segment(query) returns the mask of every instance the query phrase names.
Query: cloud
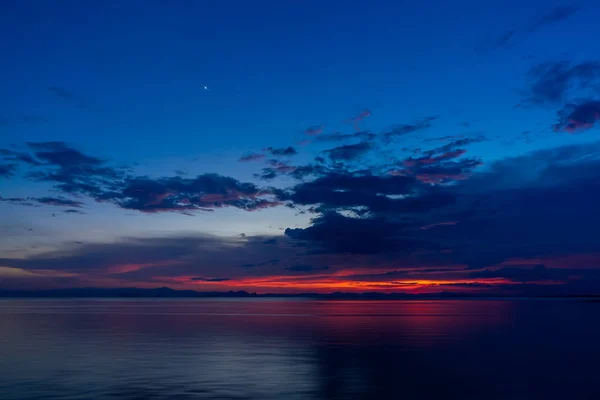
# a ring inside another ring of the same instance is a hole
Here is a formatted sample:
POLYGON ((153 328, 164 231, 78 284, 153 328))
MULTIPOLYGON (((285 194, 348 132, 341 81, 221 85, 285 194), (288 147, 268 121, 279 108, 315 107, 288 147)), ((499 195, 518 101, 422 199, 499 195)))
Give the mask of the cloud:
POLYGON ((264 158, 265 156, 264 154, 256 153, 251 153, 253 154, 248 154, 241 157, 240 158, 238 161, 243 162, 247 162, 259 160, 264 158))
POLYGON ((318 135, 322 133, 325 126, 323 125, 318 125, 314 126, 311 126, 307 128, 304 132, 306 134, 312 136, 318 135))
POLYGON ((369 131, 365 131, 357 130, 357 132, 348 134, 337 132, 330 134, 320 136, 316 138, 316 142, 338 142, 357 139, 363 142, 366 142, 376 140, 382 140, 385 144, 389 144, 395 138, 419 131, 427 129, 430 127, 432 122, 439 117, 434 116, 428 116, 412 124, 400 124, 394 125, 388 129, 378 134, 373 133, 369 131))
POLYGON ((424 143, 435 142, 444 142, 453 141, 459 139, 463 139, 465 135, 447 135, 445 136, 440 137, 428 138, 423 140, 424 143))
POLYGON ((410 157, 402 161, 402 168, 395 168, 387 172, 392 175, 407 176, 412 176, 424 183, 438 185, 464 180, 470 177, 474 170, 483 164, 479 159, 473 158, 464 158, 456 160, 466 154, 467 150, 461 147, 486 140, 485 136, 477 136, 458 139, 452 141, 442 146, 422 152, 424 155, 420 157, 410 157))
POLYGON ((49 205, 65 207, 71 207, 80 208, 85 204, 83 202, 68 199, 60 197, 61 198, 51 197, 41 197, 34 200, 38 202, 45 205, 49 205))
MULTIPOLYGON (((307 181, 297 182, 285 190, 262 188, 215 174, 200 175, 202 179, 175 177, 126 177, 110 201, 116 203, 135 198, 137 204, 165 209, 187 205, 192 192, 198 192, 204 203, 190 202, 211 209, 227 206, 240 207, 235 201, 262 199, 287 204, 312 215, 307 227, 286 229, 283 237, 218 238, 205 236, 143 239, 129 238, 108 244, 88 244, 18 259, 0 259, 0 265, 27 270, 57 270, 102 277, 113 276, 137 282, 166 278, 185 284, 220 283, 201 279, 227 278, 222 287, 261 286, 298 288, 293 281, 278 281, 285 270, 284 278, 306 279, 306 285, 312 282, 311 272, 318 272, 321 288, 347 284, 354 279, 364 282, 352 287, 359 291, 371 287, 409 290, 425 285, 417 281, 432 281, 431 287, 459 290, 460 285, 505 285, 504 290, 517 285, 542 283, 556 285, 569 285, 599 276, 583 270, 596 268, 600 265, 581 261, 559 264, 554 261, 566 254, 584 254, 599 250, 595 233, 600 223, 597 207, 600 202, 600 142, 542 150, 489 163, 485 169, 476 167, 480 162, 457 151, 467 142, 458 142, 462 137, 423 153, 431 161, 413 163, 409 175, 388 174, 389 168, 359 169, 322 165, 307 181), (515 258, 532 260, 536 263, 508 264, 515 258), (410 268, 407 274, 385 274, 410 268), (546 264, 547 268, 530 268, 537 264, 546 264), (318 271, 324 264, 330 268, 318 271)), ((5 199, 40 204, 31 199, 14 197, 5 199)))
POLYGON ((256 263, 250 263, 242 264, 241 267, 244 268, 253 268, 265 266, 268 265, 277 264, 281 261, 278 259, 272 259, 267 261, 256 263))
POLYGON ((69 214, 85 214, 85 213, 79 210, 73 209, 66 209, 68 210, 64 210, 63 212, 69 214))
POLYGON ((554 24, 566 20, 575 14, 578 10, 578 8, 573 6, 557 6, 551 11, 547 14, 538 19, 531 24, 527 31, 531 33, 536 31, 544 26, 554 24))
POLYGON ((557 252, 588 252, 597 249, 592 233, 600 223, 593 206, 600 201, 600 143, 545 150, 495 162, 480 172, 473 171, 481 162, 475 159, 447 160, 437 164, 420 166, 417 175, 393 175, 327 174, 312 181, 299 184, 290 190, 289 201, 298 206, 310 207, 315 216, 307 228, 286 229, 285 234, 319 253, 389 255, 399 262, 404 257, 418 257, 416 262, 422 265, 440 262, 477 267, 495 265, 513 256, 531 257, 540 254, 551 254, 557 252), (430 185, 443 181, 445 185, 430 185), (433 229, 443 225, 444 229, 433 229))
POLYGON ((367 153, 373 148, 372 144, 365 142, 361 142, 361 143, 349 145, 345 145, 326 150, 322 153, 326 154, 332 161, 351 161, 363 156, 367 153))
POLYGON ((312 272, 328 270, 330 266, 321 266, 317 267, 310 265, 301 264, 299 265, 294 265, 285 269, 285 270, 293 272, 302 272, 300 273, 312 272))
POLYGON ((14 176, 15 173, 17 169, 17 164, 0 163, 0 178, 8 178, 14 176))
MULTIPOLYGON (((591 279, 598 280, 600 277, 600 269, 592 268, 579 268, 575 267, 559 268, 548 268, 542 264, 538 264, 533 266, 507 266, 495 269, 489 269, 473 272, 469 275, 474 278, 504 278, 514 282, 542 282, 546 281, 557 282, 564 282, 565 280, 582 279, 591 279)), ((600 266, 600 259, 599 262, 596 266, 600 266)))
POLYGON ((347 122, 352 123, 357 131, 359 131, 360 130, 359 125, 362 120, 372 115, 370 110, 369 109, 365 109, 355 116, 348 119, 347 122))
POLYGON ((279 160, 275 159, 271 159, 266 162, 271 166, 261 170, 261 174, 255 174, 255 178, 256 177, 263 180, 270 180, 275 178, 281 175, 287 175, 291 174, 295 171, 297 167, 288 164, 279 160))
POLYGON ((286 148, 277 148, 269 147, 265 149, 266 152, 272 155, 277 156, 292 156, 297 154, 297 151, 292 147, 290 146, 286 148))
POLYGON ((416 174, 416 178, 420 181, 424 183, 439 185, 468 179, 472 174, 473 170, 482 164, 482 162, 476 159, 466 159, 459 162, 446 163, 440 166, 421 168, 416 174))
POLYGON ((317 142, 341 142, 341 141, 357 139, 363 141, 371 140, 376 139, 377 135, 368 131, 360 131, 350 134, 346 134, 338 132, 333 133, 325 135, 321 135, 314 140, 317 142))
POLYGON ((576 104, 568 104, 563 109, 558 112, 559 121, 554 126, 554 131, 562 131, 570 133, 577 133, 592 128, 600 118, 600 101, 586 101, 576 104))
POLYGON ((529 72, 530 83, 525 95, 525 101, 534 104, 559 104, 576 96, 580 96, 590 91, 598 92, 600 80, 600 62, 586 62, 573 65, 569 62, 564 61, 562 62, 550 62, 539 64, 532 68, 529 72))
POLYGON ((514 39, 517 34, 517 31, 513 30, 509 30, 503 34, 495 40, 491 47, 494 49, 496 49, 508 47, 511 43, 512 39, 514 39))
MULTIPOLYGON (((107 161, 84 153, 69 146, 62 142, 32 142, 27 144, 33 155, 26 153, 15 154, 4 151, 3 154, 19 160, 33 169, 26 176, 34 181, 51 182, 58 191, 67 194, 88 196, 97 201, 112 203, 124 209, 149 213, 172 212, 189 213, 197 211, 211 211, 218 208, 231 207, 252 211, 281 205, 275 191, 258 187, 254 184, 241 182, 233 178, 215 174, 205 174, 194 177, 171 176, 154 178, 128 175, 125 170, 110 166, 107 161)), ((37 199, 27 199, 49 204, 79 207, 82 203, 64 199, 47 197, 41 201, 37 199)), ((283 170, 283 165, 276 165, 277 170, 283 170)))
POLYGON ((431 156, 435 154, 446 153, 450 153, 455 151, 459 148, 467 146, 471 144, 479 143, 487 140, 486 136, 480 135, 472 137, 464 137, 454 140, 453 140, 446 144, 423 152, 425 155, 431 156))
POLYGON ((466 150, 462 149, 457 149, 440 154, 436 156, 425 156, 416 158, 410 157, 402 162, 406 167, 425 166, 427 165, 438 164, 445 161, 460 157, 466 153, 466 150))
POLYGON ((544 265, 539 264, 531 268, 504 267, 496 270, 485 270, 471 273, 471 277, 476 278, 507 278, 511 280, 521 282, 536 281, 549 280, 551 273, 544 265))
POLYGON ((223 282, 231 280, 229 278, 219 277, 214 277, 210 278, 204 277, 193 277, 189 279, 192 281, 211 282, 223 282))
POLYGON ((420 245, 408 236, 403 236, 403 225, 398 222, 389 221, 382 218, 352 218, 331 212, 322 215, 314 219, 310 227, 303 229, 298 228, 294 229, 289 228, 285 230, 285 234, 291 238, 309 243, 327 253, 375 254, 394 250, 399 252, 406 251, 415 251, 420 245))
POLYGON ((528 35, 532 34, 544 27, 562 22, 568 19, 578 11, 578 8, 571 6, 557 6, 546 14, 533 20, 531 23, 521 29, 517 28, 510 29, 489 43, 482 46, 479 50, 495 50, 503 48, 510 48, 518 41, 523 39, 528 35))
POLYGON ((0 201, 19 205, 34 206, 34 203, 45 205, 49 205, 63 207, 73 207, 78 208, 82 207, 84 203, 77 201, 60 197, 46 197, 36 198, 32 197, 22 198, 6 198, 0 197, 0 201))
POLYGON ((215 174, 203 174, 193 178, 171 177, 153 179, 148 177, 140 177, 127 179, 121 192, 115 196, 115 203, 125 209, 136 210, 149 213, 172 211, 177 212, 204 211, 225 207, 233 207, 251 211, 277 206, 282 204, 275 199, 275 194, 268 190, 261 189, 253 184, 240 182, 233 178, 215 174))
POLYGON ((387 131, 382 134, 383 138, 388 141, 392 140, 396 137, 402 136, 422 130, 426 129, 430 127, 432 122, 438 118, 437 116, 430 116, 422 119, 414 124, 406 124, 396 125, 391 128, 387 131))
POLYGON ((0 154, 5 160, 10 161, 36 166, 42 165, 43 163, 39 161, 34 159, 31 155, 25 152, 17 152, 12 150, 6 149, 0 149, 0 154))
POLYGON ((31 142, 26 144, 33 152, 33 156, 26 154, 21 155, 21 161, 35 168, 27 176, 33 180, 43 182, 50 182, 55 184, 55 188, 65 193, 86 195, 98 199, 102 198, 112 191, 117 189, 124 176, 124 172, 109 166, 106 161, 96 157, 85 154, 73 148, 62 142, 31 142))
POLYGON ((197 234, 188 235, 171 235, 155 237, 134 237, 118 238, 107 243, 79 242, 66 243, 55 249, 15 258, 0 257, 0 265, 20 269, 34 273, 46 271, 50 274, 67 274, 94 282, 102 282, 108 279, 146 283, 166 278, 173 283, 208 282, 212 283, 225 282, 224 278, 234 281, 249 275, 253 276, 268 275, 278 270, 279 256, 293 258, 296 254, 288 244, 289 239, 283 238, 281 247, 276 245, 267 247, 261 243, 266 237, 225 237, 197 234), (244 260, 249 264, 243 268, 239 267, 244 260))

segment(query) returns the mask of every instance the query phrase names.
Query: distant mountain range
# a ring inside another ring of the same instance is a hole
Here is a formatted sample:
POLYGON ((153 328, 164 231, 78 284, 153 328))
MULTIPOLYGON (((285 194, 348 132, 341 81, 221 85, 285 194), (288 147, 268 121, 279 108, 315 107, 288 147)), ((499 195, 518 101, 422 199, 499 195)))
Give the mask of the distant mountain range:
MULTIPOLYGON (((326 294, 311 293, 291 294, 259 294, 242 291, 214 292, 202 292, 190 290, 176 290, 166 287, 148 289, 140 288, 77 288, 42 290, 0 290, 0 298, 301 298, 327 300, 395 300, 473 298, 490 298, 507 297, 489 294, 481 294, 473 295, 460 293, 444 292, 429 294, 385 293, 370 292, 366 293, 354 293, 338 292, 326 294)), ((558 296, 562 297, 599 297, 597 296, 558 296)), ((556 296, 535 296, 539 297, 558 297, 556 296)))

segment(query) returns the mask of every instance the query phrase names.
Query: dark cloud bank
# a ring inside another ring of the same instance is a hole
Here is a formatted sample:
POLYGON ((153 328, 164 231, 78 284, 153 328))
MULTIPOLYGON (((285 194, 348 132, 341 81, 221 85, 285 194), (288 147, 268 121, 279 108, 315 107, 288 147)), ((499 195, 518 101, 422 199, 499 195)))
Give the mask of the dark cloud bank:
MULTIPOLYGON (((321 151, 310 163, 293 165, 291 156, 298 154, 293 147, 272 148, 241 157, 241 162, 258 161, 266 164, 258 178, 265 180, 288 178, 285 190, 209 173, 196 176, 136 176, 127 168, 114 166, 110 161, 90 155, 61 142, 29 142, 23 150, 0 149, 0 178, 10 179, 19 174, 32 181, 51 184, 56 196, 18 198, 0 197, 0 201, 20 205, 65 207, 64 213, 82 213, 87 200, 112 204, 123 209, 149 213, 177 212, 189 215, 229 207, 250 211, 286 206, 313 217, 308 227, 286 229, 280 238, 245 238, 187 237, 125 240, 118 244, 91 245, 19 260, 3 259, 0 264, 31 270, 79 270, 83 264, 88 272, 96 268, 105 271, 116 265, 143 265, 136 269, 117 271, 120 279, 155 279, 158 275, 168 279, 184 275, 188 282, 209 283, 227 282, 249 273, 259 276, 266 274, 302 275, 331 273, 343 262, 348 268, 395 265, 387 274, 358 274, 355 279, 397 279, 405 266, 423 266, 409 279, 501 279, 517 284, 559 283, 575 291, 600 290, 595 264, 557 267, 504 265, 517 259, 536 259, 598 252, 596 229, 600 224, 600 143, 574 145, 539 151, 486 164, 470 154, 470 148, 488 139, 481 135, 453 135, 421 140, 423 146, 408 157, 396 157, 387 151, 399 138, 429 129, 437 117, 427 117, 413 123, 395 125, 377 134, 357 129, 353 134, 322 134, 322 127, 312 127, 309 132, 319 143, 336 143, 335 147, 321 151), (210 260, 208 270, 196 269, 210 260)), ((558 132, 578 133, 593 128, 600 117, 599 101, 575 99, 582 88, 587 89, 600 75, 597 63, 580 64, 560 63, 540 65, 531 70, 526 99, 530 104, 561 106, 553 129, 558 132)), ((356 125, 371 114, 366 111, 349 121, 356 125)))

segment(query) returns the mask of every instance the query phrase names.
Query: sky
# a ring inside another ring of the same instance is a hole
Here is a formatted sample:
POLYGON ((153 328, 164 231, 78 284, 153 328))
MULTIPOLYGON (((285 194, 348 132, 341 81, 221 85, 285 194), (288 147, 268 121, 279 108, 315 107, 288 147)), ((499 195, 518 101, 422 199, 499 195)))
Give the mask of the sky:
POLYGON ((600 47, 599 7, 592 2, 506 1, 499 5, 469 0, 408 2, 370 1, 222 1, 43 1, 4 1, 0 15, 0 74, 0 289, 43 289, 81 287, 166 287, 204 291, 246 290, 260 293, 355 292, 457 293, 511 295, 600 294, 600 243, 598 239, 600 192, 600 47))

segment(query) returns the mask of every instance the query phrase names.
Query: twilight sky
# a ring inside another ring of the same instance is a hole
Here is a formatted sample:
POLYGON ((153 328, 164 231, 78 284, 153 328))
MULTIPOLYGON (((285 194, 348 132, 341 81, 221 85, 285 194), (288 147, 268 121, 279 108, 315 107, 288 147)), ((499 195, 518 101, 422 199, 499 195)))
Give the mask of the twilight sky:
POLYGON ((505 294, 600 294, 600 132, 600 8, 592 2, 566 3, 536 0, 511 0, 496 4, 470 0, 409 2, 359 1, 71 1, 13 1, 3 1, 0 14, 0 75, 0 288, 122 287, 171 287, 177 289, 287 292, 375 291, 420 293, 440 291, 505 294))

